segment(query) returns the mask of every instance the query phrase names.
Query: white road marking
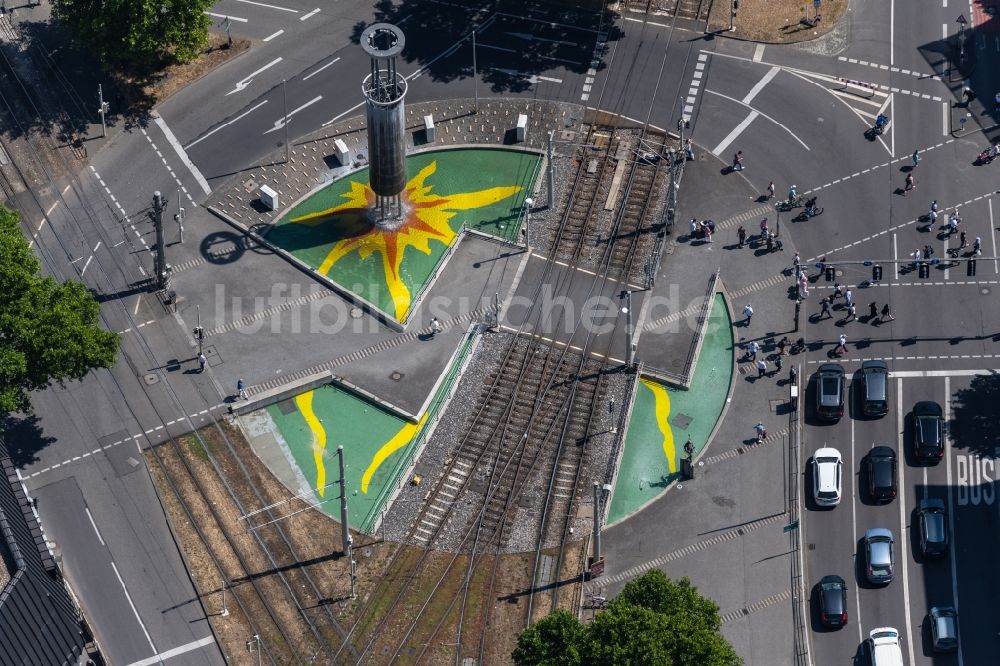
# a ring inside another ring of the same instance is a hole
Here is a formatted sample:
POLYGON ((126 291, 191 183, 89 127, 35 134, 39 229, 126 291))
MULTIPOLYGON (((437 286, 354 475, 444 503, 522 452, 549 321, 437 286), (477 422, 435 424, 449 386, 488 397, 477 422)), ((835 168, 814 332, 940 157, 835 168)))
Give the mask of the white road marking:
POLYGON ((267 103, 267 100, 264 100, 253 107, 231 120, 220 125, 187 145, 186 148, 188 149, 224 128, 235 123, 267 103))
POLYGON ((87 269, 94 255, 93 254, 88 257, 88 258, 83 267, 80 273, 81 278, 87 269))
POLYGON ((749 105, 753 100, 763 89, 781 70, 781 68, 773 65, 769 71, 756 83, 742 100, 743 104, 749 105))
POLYGON ((949 106, 948 102, 942 102, 942 132, 943 136, 947 136, 949 134, 950 114, 949 106))
POLYGON ((323 71, 337 62, 342 58, 338 57, 328 63, 320 67, 311 73, 303 77, 303 81, 307 80, 313 76, 323 71))
MULTIPOLYGON (((992 205, 992 199, 987 199, 990 224, 991 241, 993 249, 993 256, 997 258, 996 229, 996 224, 995 226, 992 205)), ((1000 266, 998 266, 998 259, 994 259, 994 265, 995 273, 1000 273, 1000 266)))
POLYGON ((270 62, 236 83, 233 90, 224 95, 228 96, 246 89, 253 80, 255 76, 263 72, 282 61, 283 57, 278 57, 270 62))
POLYGON ((759 42, 755 48, 754 54, 752 58, 754 62, 760 62, 763 56, 765 49, 765 44, 759 42))
POLYGON ((730 145, 760 114, 756 110, 751 110, 750 114, 725 137, 712 151, 713 155, 720 156, 730 145))
POLYGON ((534 85, 542 81, 557 83, 562 83, 562 79, 537 75, 528 75, 515 69, 491 68, 494 70, 515 78, 522 78, 531 84, 534 85))
POLYGON ((528 33, 514 32, 506 32, 507 35, 530 41, 537 41, 562 45, 566 45, 578 48, 579 44, 572 42, 560 40, 544 38, 528 33))
POLYGON ((205 11, 205 14, 216 18, 223 19, 228 19, 232 21, 235 21, 244 23, 248 23, 248 19, 232 16, 219 14, 205 11))
POLYGON ((106 546, 106 544, 94 520, 90 511, 89 512, 89 507, 85 507, 85 512, 102 546, 106 546))
POLYGON ((299 13, 299 10, 291 8, 284 7, 257 2, 253 0, 234 0, 237 2, 241 2, 245 4, 253 5, 283 11, 294 13, 299 13))
POLYGON ((111 566, 120 583, 131 608, 151 648, 155 654, 157 650, 151 638, 147 629, 137 611, 132 599, 116 566, 113 560, 111 562, 111 566))
POLYGON ((299 112, 320 101, 323 98, 321 94, 308 102, 288 113, 288 115, 275 121, 273 127, 265 132, 264 135, 283 128, 290 118, 299 112))
MULTIPOLYGON (((909 538, 906 525, 907 519, 905 504, 905 483, 904 479, 906 465, 904 460, 898 467, 898 486, 899 490, 897 500, 899 507, 899 528, 898 541, 902 566, 905 622, 907 640, 906 641, 909 654, 909 664, 915 664, 914 655, 911 621, 908 574, 907 542, 909 538)), ((899 441, 897 454, 900 459, 904 458, 903 446, 901 438, 904 428, 903 423, 902 378, 897 376, 897 431, 899 435, 899 441)))
POLYGON ((317 8, 313 10, 304 15, 299 19, 300 21, 304 21, 310 18, 321 11, 320 8, 317 8))
POLYGON ((898 378, 923 377, 951 377, 966 376, 991 375, 1000 373, 1000 369, 992 369, 949 370, 900 371, 892 370, 891 375, 898 378))
MULTIPOLYGON (((858 496, 856 479, 852 484, 851 504, 852 526, 852 532, 855 536, 855 544, 860 538, 857 526, 856 513, 856 500, 858 496)), ((857 619, 855 623, 858 629, 859 639, 859 643, 863 641, 861 609, 859 585, 854 585, 856 602, 855 605, 857 615, 857 619)), ((855 464, 855 419, 850 419, 851 444, 850 455, 851 469, 859 469, 855 464)), ((855 559, 859 556, 855 551, 855 559)), ((853 477, 858 480, 861 477, 853 477)))
MULTIPOLYGON (((187 154, 161 116, 156 115, 154 119, 156 124, 158 125, 165 136, 180 158, 182 162, 189 170, 206 195, 211 194, 211 189, 203 175, 191 161, 187 154)), ((194 200, 188 195, 192 202, 194 200)))
POLYGON ((284 33, 284 29, 281 29, 263 39, 262 41, 266 43, 276 38, 284 33))
MULTIPOLYGON (((959 612, 959 598, 957 582, 957 577, 954 500, 952 490, 954 488, 952 478, 952 439, 950 430, 945 433, 946 487, 949 535, 949 541, 951 552, 949 557, 951 573, 952 593, 952 604, 956 611, 959 612)), ((944 422, 949 424, 951 417, 951 403, 950 378, 946 377, 944 384, 945 395, 943 400, 944 410, 944 422)), ((959 666, 964 666, 961 641, 959 645, 958 658, 959 666)))
MULTIPOLYGON (((733 132, 741 132, 745 124, 748 124, 757 114, 783 129, 797 141, 807 150, 812 150, 796 134, 785 125, 764 113, 756 110, 751 109, 752 113, 751 117, 743 121, 733 132)), ((705 93, 709 93, 742 105, 741 101, 714 91, 706 89, 705 93)), ((728 143, 734 138, 732 133, 718 146, 728 147, 728 143)), ((714 150, 713 154, 719 155, 714 150)))
POLYGON ((899 276, 898 251, 897 238, 897 234, 895 232, 892 237, 893 243, 893 263, 895 275, 895 279, 898 280, 899 276))
POLYGON ((179 655, 215 643, 214 637, 210 635, 203 638, 175 648, 170 649, 142 660, 134 662, 127 666, 151 666, 154 664, 158 664, 166 660, 179 655))

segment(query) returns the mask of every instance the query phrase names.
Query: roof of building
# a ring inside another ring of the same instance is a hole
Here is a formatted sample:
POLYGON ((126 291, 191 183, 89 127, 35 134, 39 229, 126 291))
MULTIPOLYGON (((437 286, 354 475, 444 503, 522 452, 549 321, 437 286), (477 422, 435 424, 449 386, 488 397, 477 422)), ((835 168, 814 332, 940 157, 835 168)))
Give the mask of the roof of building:
POLYGON ((4 443, 0 439, 0 466, 2 470, 0 481, 0 553, 6 572, 0 594, 0 666, 7 666, 76 664, 85 644, 78 611, 64 584, 58 568, 48 547, 32 506, 27 497, 4 443))

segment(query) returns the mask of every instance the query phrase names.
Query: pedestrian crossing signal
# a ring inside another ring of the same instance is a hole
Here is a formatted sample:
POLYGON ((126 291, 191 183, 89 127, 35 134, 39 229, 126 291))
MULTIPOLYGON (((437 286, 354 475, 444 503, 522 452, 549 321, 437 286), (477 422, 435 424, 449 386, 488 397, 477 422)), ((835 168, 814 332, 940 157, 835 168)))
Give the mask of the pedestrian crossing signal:
POLYGON ((930 269, 930 264, 923 262, 919 264, 919 277, 922 279, 926 279, 929 277, 930 269))
POLYGON ((827 266, 825 270, 825 279, 827 282, 831 282, 835 280, 836 274, 836 270, 834 266, 827 266))
POLYGON ((976 259, 969 259, 967 263, 967 276, 976 276, 976 259))
POLYGON ((874 265, 872 269, 872 282, 878 282, 882 280, 882 267, 879 265, 874 265))

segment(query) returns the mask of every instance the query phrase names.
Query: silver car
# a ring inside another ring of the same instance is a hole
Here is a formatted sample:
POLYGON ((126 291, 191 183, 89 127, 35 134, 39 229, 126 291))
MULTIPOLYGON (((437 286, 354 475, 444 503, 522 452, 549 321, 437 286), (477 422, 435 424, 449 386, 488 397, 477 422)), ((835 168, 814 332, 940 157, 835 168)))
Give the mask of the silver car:
POLYGON ((894 571, 893 536, 890 530, 883 528, 874 528, 866 531, 864 537, 865 556, 867 580, 873 584, 887 584, 892 581, 894 571))

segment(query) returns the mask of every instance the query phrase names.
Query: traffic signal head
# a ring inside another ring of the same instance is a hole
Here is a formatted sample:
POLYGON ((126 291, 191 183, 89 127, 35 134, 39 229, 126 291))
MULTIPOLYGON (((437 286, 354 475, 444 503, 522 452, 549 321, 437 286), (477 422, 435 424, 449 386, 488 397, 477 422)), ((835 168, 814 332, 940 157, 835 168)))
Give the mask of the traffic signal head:
POLYGON ((825 269, 825 279, 827 282, 831 282, 835 280, 836 274, 836 270, 834 266, 827 266, 825 269))
POLYGON ((878 282, 882 280, 882 269, 881 265, 875 264, 872 269, 872 282, 878 282))

